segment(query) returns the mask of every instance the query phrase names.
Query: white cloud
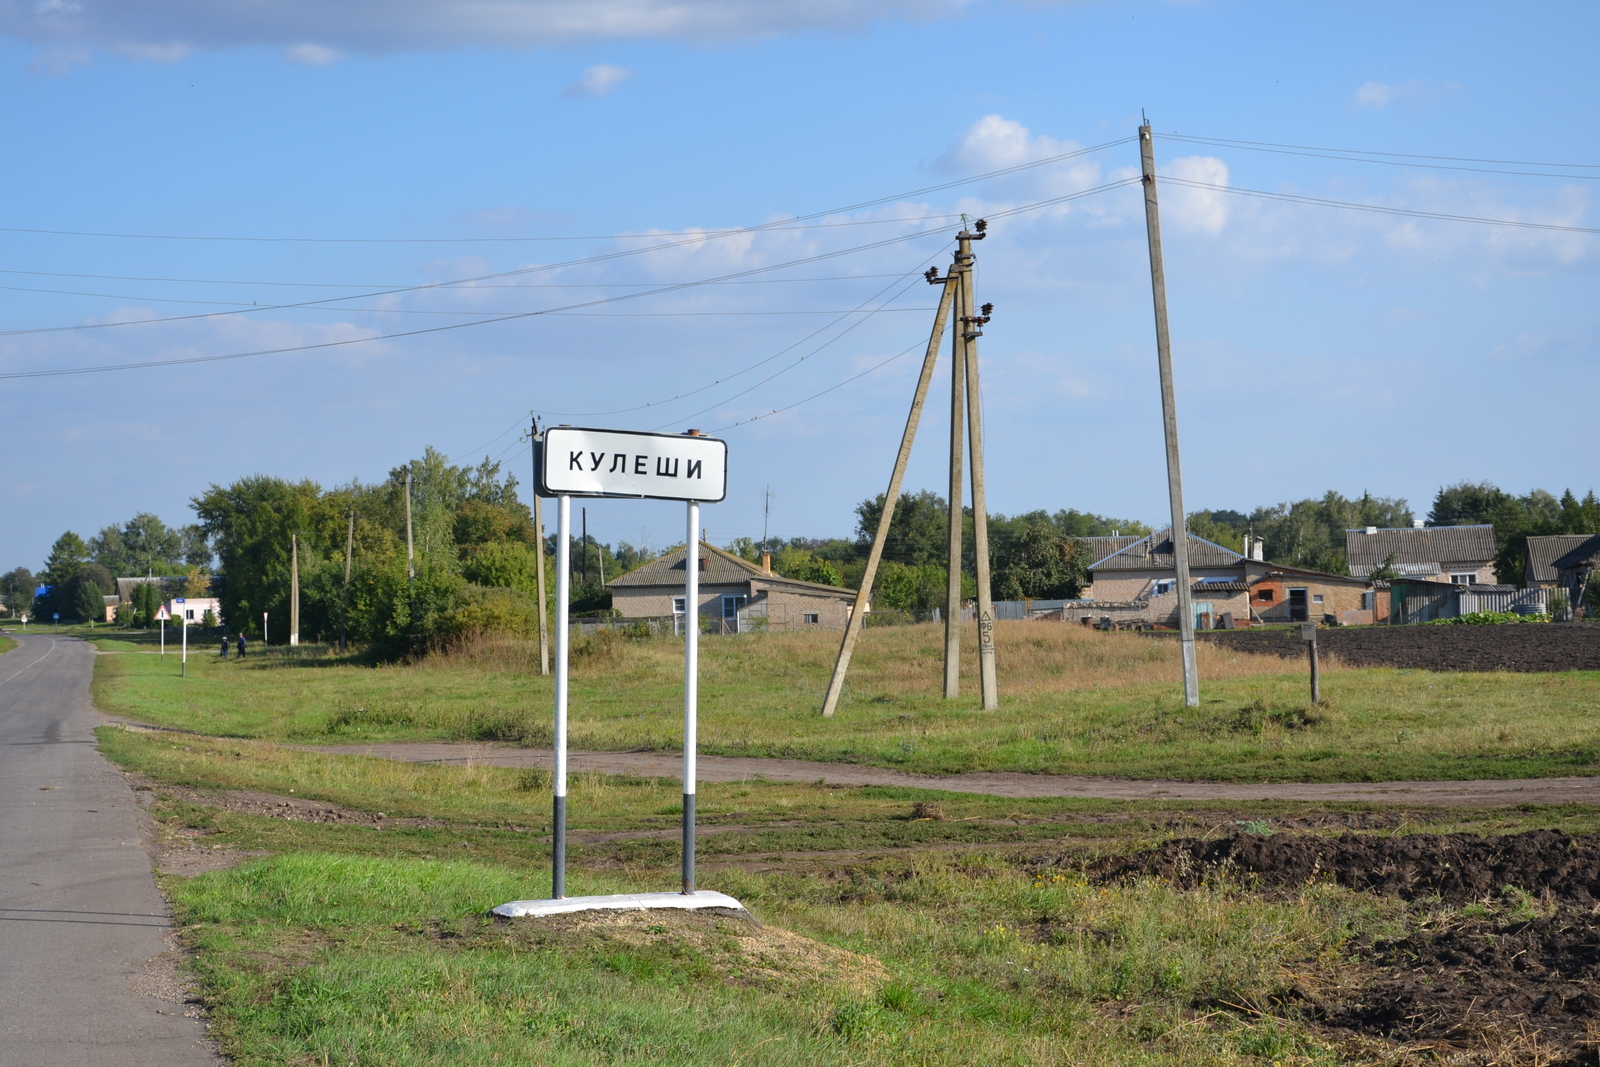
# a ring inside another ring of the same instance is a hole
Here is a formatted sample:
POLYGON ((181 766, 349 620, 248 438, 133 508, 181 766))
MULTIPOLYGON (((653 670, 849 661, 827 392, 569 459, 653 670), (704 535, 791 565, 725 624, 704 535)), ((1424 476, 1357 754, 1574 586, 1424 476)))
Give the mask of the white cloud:
POLYGON ((46 49, 33 59, 28 66, 28 71, 33 74, 44 76, 61 76, 67 73, 76 65, 85 65, 91 62, 91 56, 88 50, 79 46, 66 46, 46 49))
MULTIPOLYGON (((1221 233, 1227 222, 1229 213, 1228 194, 1218 189, 1204 189, 1169 183, 1161 191, 1163 222, 1170 220, 1179 227, 1215 234, 1221 233)), ((1159 170, 1172 177, 1212 186, 1225 187, 1230 183, 1229 167, 1222 159, 1209 156, 1171 158, 1159 170)))
POLYGON ((192 50, 189 45, 177 40, 165 43, 119 43, 114 46, 116 51, 130 58, 157 63, 175 63, 186 57, 192 50))
POLYGON ((600 64, 588 67, 577 82, 564 89, 563 95, 570 97, 595 97, 607 95, 613 91, 632 76, 633 72, 628 68, 607 64, 600 64))
POLYGON ((807 30, 848 30, 891 19, 940 17, 961 12, 974 0, 336 0, 275 0, 271 3, 218 3, 213 0, 146 0, 83 7, 73 0, 0 0, 0 34, 41 43, 74 43, 113 47, 178 41, 194 49, 262 45, 290 47, 309 40, 343 52, 380 53, 411 49, 432 50, 469 46, 532 48, 586 41, 673 38, 701 41, 757 38, 807 30))
POLYGON ((1399 95, 1400 90, 1393 86, 1381 82, 1369 81, 1361 86, 1354 95, 1352 102, 1356 107, 1374 109, 1384 109, 1399 95))
POLYGON ((314 43, 301 43, 287 47, 284 53, 286 59, 291 62, 311 66, 326 66, 337 60, 341 55, 334 49, 314 43))

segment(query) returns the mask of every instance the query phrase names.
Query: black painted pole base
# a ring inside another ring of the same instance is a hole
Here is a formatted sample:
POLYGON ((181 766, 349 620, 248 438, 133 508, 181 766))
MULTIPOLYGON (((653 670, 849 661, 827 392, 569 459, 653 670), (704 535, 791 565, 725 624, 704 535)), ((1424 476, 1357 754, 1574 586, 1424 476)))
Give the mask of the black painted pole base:
POLYGON ((692 895, 695 891, 695 794, 684 794, 683 799, 683 824, 682 835, 683 841, 682 876, 683 894, 692 895))
POLYGON ((566 797, 557 795, 553 798, 552 847, 551 857, 552 865, 552 880, 551 899, 561 899, 565 897, 566 823, 566 797))

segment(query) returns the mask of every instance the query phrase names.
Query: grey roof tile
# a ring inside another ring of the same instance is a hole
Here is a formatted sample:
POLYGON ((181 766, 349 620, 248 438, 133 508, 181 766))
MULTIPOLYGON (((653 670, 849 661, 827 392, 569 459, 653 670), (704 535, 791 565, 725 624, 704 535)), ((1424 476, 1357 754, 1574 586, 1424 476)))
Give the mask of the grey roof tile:
POLYGON ((1527 537, 1528 555, 1528 572, 1525 580, 1535 582, 1554 582, 1557 578, 1556 560, 1590 540, 1593 535, 1583 534, 1562 534, 1558 535, 1533 536, 1527 537))
POLYGON ((1448 571, 1451 566, 1471 564, 1475 567, 1493 560, 1497 552, 1493 525, 1407 528, 1381 528, 1370 534, 1361 528, 1346 530, 1346 558, 1352 574, 1362 576, 1380 567, 1393 554, 1400 573, 1438 573, 1448 571), (1438 565, 1436 569, 1423 569, 1430 564, 1438 565))
MULTIPOLYGON (((1091 565, 1091 572, 1171 570, 1175 568, 1172 540, 1169 527, 1141 538, 1091 565)), ((1187 535, 1190 568, 1227 567, 1240 563, 1244 558, 1241 554, 1197 537, 1191 533, 1187 535)))

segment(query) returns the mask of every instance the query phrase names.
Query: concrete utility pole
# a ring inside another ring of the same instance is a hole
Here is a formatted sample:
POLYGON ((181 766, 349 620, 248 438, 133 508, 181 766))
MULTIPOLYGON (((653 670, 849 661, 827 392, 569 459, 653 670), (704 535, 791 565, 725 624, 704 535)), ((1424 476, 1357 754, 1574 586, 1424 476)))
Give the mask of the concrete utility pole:
MULTIPOLYGON (((959 694, 960 642, 962 594, 961 584, 963 517, 962 507, 964 434, 965 358, 964 326, 958 319, 956 329, 952 331, 952 379, 950 421, 948 507, 947 593, 944 620, 945 640, 943 697, 954 700, 959 694)), ((971 258, 964 241, 950 271, 959 278, 967 269, 971 258)), ((959 309, 962 289, 958 279, 957 304, 959 309)))
POLYGON ((351 579, 353 551, 354 512, 352 506, 348 513, 348 524, 347 539, 341 619, 340 649, 343 653, 347 648, 348 614, 349 609, 348 600, 348 592, 351 579))
POLYGON ((1164 273, 1161 245, 1152 131, 1148 123, 1139 127, 1139 137, 1151 272, 1171 516, 1171 530, 1176 576, 1184 698, 1185 706, 1194 707, 1200 704, 1196 658, 1191 584, 1188 560, 1186 517, 1184 512, 1164 273))
POLYGON ((405 485, 407 559, 408 563, 408 580, 414 585, 415 577, 412 517, 412 474, 408 466, 405 485))
MULTIPOLYGON (((535 467, 534 473, 533 522, 535 527, 536 583, 536 592, 538 603, 538 627, 540 658, 540 672, 541 676, 550 674, 550 654, 546 595, 547 597, 541 501, 538 491, 539 480, 537 467, 539 452, 537 445, 532 451, 535 467)), ((531 431, 531 437, 537 437, 538 430, 535 418, 531 431)))
POLYGON ((291 534, 291 589, 289 646, 294 647, 298 645, 299 599, 297 534, 291 534))
POLYGON ((984 710, 995 710, 999 707, 993 634, 994 622, 988 540, 982 433, 982 415, 977 346, 976 340, 989 320, 993 305, 985 304, 979 314, 974 314, 971 241, 984 239, 986 226, 981 219, 976 225, 977 233, 961 232, 958 236, 960 255, 967 265, 962 271, 958 304, 958 336, 963 344, 970 450, 972 494, 974 517, 974 542, 978 610, 980 691, 984 710))
POLYGON ((872 588, 892 523, 907 464, 937 361, 940 346, 954 299, 958 275, 953 272, 943 279, 938 278, 936 269, 930 269, 926 277, 930 284, 941 284, 943 289, 920 373, 863 575, 841 644, 822 710, 823 717, 831 717, 835 714, 855 645, 870 605, 872 588))

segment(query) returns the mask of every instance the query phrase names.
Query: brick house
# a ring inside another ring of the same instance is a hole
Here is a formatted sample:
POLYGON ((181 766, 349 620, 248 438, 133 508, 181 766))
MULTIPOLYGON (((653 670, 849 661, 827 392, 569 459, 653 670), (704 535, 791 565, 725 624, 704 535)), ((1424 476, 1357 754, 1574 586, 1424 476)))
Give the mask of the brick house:
POLYGON ((1494 565, 1497 548, 1493 524, 1463 526, 1425 527, 1419 519, 1413 527, 1396 529, 1372 527, 1346 530, 1346 557, 1351 575, 1364 578, 1381 569, 1393 557, 1392 569, 1396 576, 1461 585, 1490 585, 1497 581, 1494 565))
POLYGON ((1247 577, 1252 618, 1263 623, 1313 622, 1342 625, 1369 625, 1389 618, 1388 588, 1377 588, 1371 579, 1337 575, 1249 559, 1244 565, 1247 577))
MULTIPOLYGON (((786 578, 702 541, 699 545, 699 602, 696 609, 704 625, 727 632, 743 632, 760 627, 773 631, 844 630, 854 606, 855 590, 786 578)), ((684 572, 687 549, 680 549, 607 583, 614 609, 625 619, 673 618, 679 629, 685 613, 684 572)))

